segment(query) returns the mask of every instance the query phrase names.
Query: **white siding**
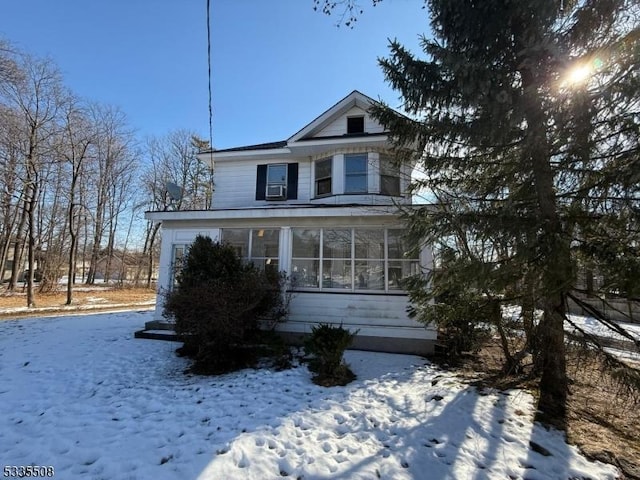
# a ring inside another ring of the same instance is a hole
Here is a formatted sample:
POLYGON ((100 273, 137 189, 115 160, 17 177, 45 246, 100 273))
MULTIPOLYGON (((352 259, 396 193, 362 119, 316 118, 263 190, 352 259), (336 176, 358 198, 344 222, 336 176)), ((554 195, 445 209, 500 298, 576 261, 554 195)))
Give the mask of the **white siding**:
POLYGON ((308 160, 298 162, 298 200, 285 201, 255 201, 257 168, 257 164, 280 163, 295 163, 293 159, 275 160, 260 162, 253 160, 236 160, 217 162, 215 166, 213 205, 214 209, 258 206, 272 204, 308 203, 310 191, 310 165, 308 160))
POLYGON ((320 137, 336 136, 345 135, 347 132, 347 117, 354 116, 360 116, 364 115, 365 119, 365 133, 382 133, 384 130, 382 126, 361 108, 357 107, 354 107, 337 118, 313 136, 317 138, 320 137))
POLYGON ((256 204, 255 197, 256 173, 256 165, 254 161, 233 160, 226 162, 219 162, 215 164, 214 179, 213 208, 223 208, 243 206, 248 206, 256 204))
POLYGON ((171 265, 174 245, 188 245, 192 243, 198 235, 207 236, 218 242, 220 235, 220 228, 205 227, 194 229, 175 229, 163 227, 161 231, 161 247, 159 263, 157 285, 158 299, 155 310, 155 317, 158 321, 162 319, 163 303, 160 299, 162 292, 168 291, 171 287, 171 265))
POLYGON ((326 292, 318 293, 296 292, 293 296, 290 307, 290 312, 288 320, 278 326, 278 331, 311 334, 311 328, 319 323, 326 323, 340 325, 354 333, 357 329, 360 336, 389 337, 415 339, 435 340, 436 336, 435 330, 418 323, 407 316, 408 297, 401 295, 373 295, 330 293, 326 292))

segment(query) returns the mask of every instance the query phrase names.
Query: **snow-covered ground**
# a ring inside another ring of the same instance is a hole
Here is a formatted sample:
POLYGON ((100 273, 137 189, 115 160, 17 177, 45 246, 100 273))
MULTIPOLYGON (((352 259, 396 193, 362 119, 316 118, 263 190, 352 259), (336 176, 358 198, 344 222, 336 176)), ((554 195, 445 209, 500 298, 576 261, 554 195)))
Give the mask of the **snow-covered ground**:
MULTIPOLYGON (((569 315, 569 319, 587 332, 602 337, 609 337, 618 340, 628 340, 627 338, 611 330, 596 319, 592 317, 579 315, 569 315)), ((640 324, 624 322, 615 322, 637 339, 640 339, 640 324)), ((567 330, 573 330, 573 328, 567 321, 567 330)))
POLYGON ((352 351, 345 356, 359 379, 346 387, 323 388, 313 384, 306 366, 284 371, 248 370, 217 377, 184 376, 187 361, 174 356, 175 343, 134 339, 132 333, 153 317, 151 312, 126 312, 0 322, 0 466, 54 466, 56 479, 273 479, 286 477, 297 479, 521 479, 616 478, 617 470, 609 465, 589 462, 564 442, 561 434, 533 423, 532 396, 521 391, 477 391, 448 372, 444 372, 419 357, 352 351))

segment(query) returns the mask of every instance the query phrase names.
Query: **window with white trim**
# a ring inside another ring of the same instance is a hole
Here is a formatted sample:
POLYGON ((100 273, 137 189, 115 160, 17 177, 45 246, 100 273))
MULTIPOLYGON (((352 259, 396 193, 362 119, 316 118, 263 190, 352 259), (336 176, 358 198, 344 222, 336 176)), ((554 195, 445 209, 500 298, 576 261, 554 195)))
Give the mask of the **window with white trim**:
POLYGON ((296 228, 292 230, 292 259, 291 274, 292 286, 295 288, 319 288, 321 231, 320 229, 308 229, 296 228))
POLYGON ((354 229, 354 246, 355 250, 354 263, 354 286, 355 290, 385 290, 385 231, 381 229, 354 229))
POLYGON ((420 273, 420 267, 417 249, 413 249, 404 237, 402 229, 366 228, 330 228, 324 229, 292 228, 292 284, 295 289, 316 289, 324 291, 367 291, 378 292, 403 291, 402 280, 420 273))
POLYGON ((357 116, 347 117, 347 134, 356 134, 365 132, 365 119, 363 115, 357 116))
POLYGON ((344 193, 367 193, 368 187, 367 183, 368 171, 368 157, 367 153, 362 153, 358 154, 350 154, 344 155, 344 168, 345 174, 344 193))
POLYGON ((380 159, 380 192, 382 195, 397 196, 401 196, 400 181, 400 166, 389 157, 381 154, 380 159))
POLYGON ((401 229, 390 229, 386 231, 387 237, 387 270, 388 274, 387 281, 387 290, 403 290, 402 280, 409 277, 420 273, 419 257, 419 253, 415 247, 409 243, 401 229))
POLYGON ((177 276, 180 272, 184 264, 184 259, 186 255, 188 249, 188 245, 182 244, 173 244, 172 249, 172 253, 170 271, 170 280, 169 285, 172 286, 176 285, 177 281, 177 276))
POLYGON ((326 158, 315 162, 315 196, 331 195, 332 191, 332 158, 326 158))
POLYGON ((322 287, 334 289, 351 289, 353 280, 352 275, 352 229, 323 229, 322 246, 323 257, 322 262, 322 287))
POLYGON ((273 269, 277 272, 279 265, 279 229, 257 229, 235 228, 224 228, 221 232, 221 237, 223 242, 232 246, 240 258, 246 262, 252 262, 257 266, 264 269, 273 269))
POLYGON ((250 261, 261 268, 268 269, 272 269, 278 272, 279 258, 279 229, 256 229, 251 231, 251 250, 250 261))
POLYGON ((286 198, 287 194, 286 190, 287 186, 287 176, 288 164, 267 164, 266 194, 266 198, 286 198))

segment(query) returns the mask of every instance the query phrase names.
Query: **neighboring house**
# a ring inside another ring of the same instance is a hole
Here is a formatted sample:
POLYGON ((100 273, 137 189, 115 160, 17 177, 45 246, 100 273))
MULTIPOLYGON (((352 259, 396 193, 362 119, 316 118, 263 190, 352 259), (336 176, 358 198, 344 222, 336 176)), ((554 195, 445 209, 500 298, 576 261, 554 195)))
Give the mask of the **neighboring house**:
MULTIPOLYGON (((162 222, 162 240, 158 286, 161 292, 173 284, 173 268, 198 233, 233 245, 242 257, 266 268, 277 268, 291 277, 293 294, 288 321, 279 325, 278 330, 293 338, 307 333, 319 322, 338 324, 358 333, 354 346, 358 348, 397 352, 428 353, 432 351, 436 336, 436 331, 407 317, 408 295, 401 289, 400 280, 431 267, 431 249, 423 249, 420 255, 406 256, 409 249, 403 237, 403 226, 398 216, 397 204, 411 205, 411 196, 405 193, 411 174, 410 166, 398 168, 390 161, 390 145, 383 128, 366 112, 375 101, 355 90, 285 141, 201 153, 199 158, 215 167, 215 190, 212 210, 156 212, 146 212, 147 219, 162 222)), ((162 320, 162 304, 159 300, 155 319, 162 320)))

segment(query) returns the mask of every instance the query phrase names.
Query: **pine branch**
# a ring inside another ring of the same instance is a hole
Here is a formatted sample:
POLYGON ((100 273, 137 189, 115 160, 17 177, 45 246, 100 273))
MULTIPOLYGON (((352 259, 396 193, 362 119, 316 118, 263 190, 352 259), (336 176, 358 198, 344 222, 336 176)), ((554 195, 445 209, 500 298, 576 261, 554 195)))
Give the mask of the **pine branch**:
MULTIPOLYGON (((634 336, 618 324, 611 320, 604 314, 600 310, 572 294, 571 292, 567 292, 567 296, 602 324, 611 330, 633 342, 633 343, 640 352, 640 340, 634 336)), ((629 316, 616 309, 607 302, 607 305, 626 316, 629 316)), ((567 319, 575 328, 575 323, 567 319)), ((582 329, 581 332, 585 332, 582 329)))

